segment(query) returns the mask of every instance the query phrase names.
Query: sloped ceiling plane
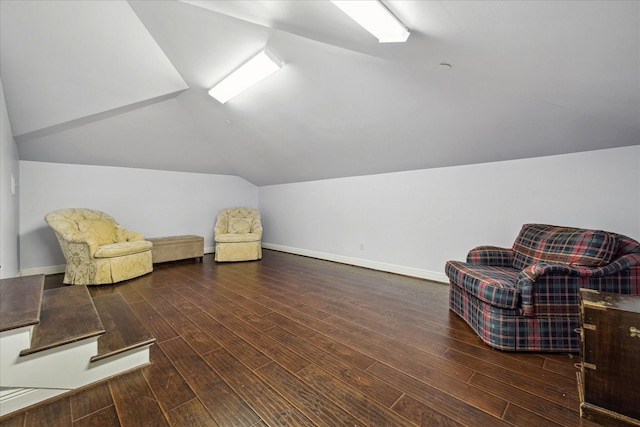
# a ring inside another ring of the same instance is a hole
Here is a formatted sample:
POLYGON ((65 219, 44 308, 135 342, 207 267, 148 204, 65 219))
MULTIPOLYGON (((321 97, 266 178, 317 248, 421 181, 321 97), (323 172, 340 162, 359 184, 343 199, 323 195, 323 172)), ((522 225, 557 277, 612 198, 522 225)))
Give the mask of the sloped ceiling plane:
POLYGON ((543 156, 640 144, 640 1, 383 1, 411 33, 406 43, 380 43, 328 0, 294 1, 4 1, 0 2, 0 73, 13 133, 21 160, 112 166, 237 175, 257 185, 265 185, 543 156), (257 52, 268 47, 284 64, 280 71, 223 105, 207 94, 211 87, 257 52))

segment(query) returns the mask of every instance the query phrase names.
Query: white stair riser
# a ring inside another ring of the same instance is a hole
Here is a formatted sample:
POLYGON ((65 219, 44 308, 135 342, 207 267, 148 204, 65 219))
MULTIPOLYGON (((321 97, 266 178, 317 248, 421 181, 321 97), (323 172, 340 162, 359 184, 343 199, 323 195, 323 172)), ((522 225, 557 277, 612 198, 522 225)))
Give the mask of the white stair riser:
POLYGON ((97 353, 97 336, 24 356, 19 356, 20 349, 13 348, 9 350, 4 348, 5 341, 2 342, 2 361, 0 361, 0 384, 4 387, 56 388, 72 389, 86 384, 84 372, 88 369, 90 358, 97 353))
POLYGON ((143 366, 150 363, 150 357, 149 348, 151 344, 117 354, 96 362, 92 362, 86 374, 88 380, 86 384, 101 380, 135 368, 143 366))
POLYGON ((0 341, 1 345, 0 350, 0 354, 4 360, 5 357, 10 357, 14 358, 18 356, 20 351, 23 349, 29 348, 31 344, 31 338, 33 329, 33 325, 9 330, 0 332, 0 341))
POLYGON ((90 358, 97 353, 97 337, 84 340, 25 356, 17 357, 4 354, 4 341, 2 347, 2 360, 0 364, 0 386, 5 387, 52 388, 74 389, 150 362, 148 346, 133 349, 96 362, 90 362, 90 358))
POLYGON ((6 372, 9 373, 15 384, 5 383, 4 370, 0 376, 2 380, 2 387, 13 387, 13 390, 3 390, 0 394, 0 416, 10 413, 66 392, 119 374, 145 365, 150 363, 149 345, 133 349, 95 362, 89 363, 90 356, 75 363, 64 360, 69 358, 69 349, 63 349, 68 345, 27 356, 31 360, 12 365, 6 372), (30 369, 38 369, 42 371, 43 363, 50 374, 42 376, 30 369), (21 379, 14 379, 19 374, 23 374, 21 379), (55 381, 62 385, 52 386, 55 381), (41 357, 37 358, 32 357, 40 354, 41 357), (82 371, 76 368, 83 367, 82 371), (40 384, 35 386, 29 384, 40 384))
POLYGON ((9 390, 9 393, 4 393, 0 399, 0 417, 32 405, 57 396, 68 391, 64 389, 43 389, 21 388, 9 390))

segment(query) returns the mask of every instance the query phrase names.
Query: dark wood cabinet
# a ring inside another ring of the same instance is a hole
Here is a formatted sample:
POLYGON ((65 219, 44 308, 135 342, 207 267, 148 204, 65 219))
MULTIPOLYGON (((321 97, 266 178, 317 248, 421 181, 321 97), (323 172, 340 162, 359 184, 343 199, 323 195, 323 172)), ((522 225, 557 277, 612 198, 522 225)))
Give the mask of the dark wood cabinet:
POLYGON ((591 419, 605 425, 621 425, 640 426, 640 297, 581 289, 581 361, 578 365, 578 384, 581 401, 580 411, 583 418, 591 419))

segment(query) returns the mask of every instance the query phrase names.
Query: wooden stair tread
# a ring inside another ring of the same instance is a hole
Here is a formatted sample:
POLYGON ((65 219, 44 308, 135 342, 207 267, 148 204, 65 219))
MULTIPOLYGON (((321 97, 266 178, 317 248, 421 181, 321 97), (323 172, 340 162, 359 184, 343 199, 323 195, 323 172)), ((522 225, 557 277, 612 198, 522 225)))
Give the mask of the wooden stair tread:
POLYGON ((105 331, 86 286, 76 285, 44 290, 43 295, 40 316, 40 321, 34 328, 31 344, 31 348, 21 351, 20 355, 23 356, 103 334, 105 331))
POLYGON ((103 323, 106 332, 98 339, 98 354, 90 359, 93 362, 136 348, 149 345, 155 342, 155 337, 151 334, 119 293, 115 293, 106 295, 94 297, 93 301, 97 311, 103 323))
POLYGON ((0 332, 18 328, 37 324, 39 320, 42 300, 45 276, 42 275, 29 276, 10 278, 0 280, 0 332))

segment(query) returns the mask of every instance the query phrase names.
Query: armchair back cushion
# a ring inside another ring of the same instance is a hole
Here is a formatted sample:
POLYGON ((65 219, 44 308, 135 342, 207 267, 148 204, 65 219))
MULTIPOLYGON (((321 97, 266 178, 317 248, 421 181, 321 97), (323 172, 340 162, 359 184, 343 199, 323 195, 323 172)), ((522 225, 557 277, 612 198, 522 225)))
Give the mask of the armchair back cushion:
POLYGON ((250 233, 253 220, 253 218, 249 217, 244 217, 236 218, 230 217, 228 220, 228 230, 227 230, 229 234, 243 234, 250 233))
POLYGON ((540 224, 525 224, 522 228, 512 247, 514 255, 513 267, 520 270, 530 265, 540 262, 560 262, 565 264, 597 267, 609 264, 616 253, 618 246, 618 239, 616 234, 598 230, 591 230, 540 224))
POLYGON ((234 207, 223 209, 217 214, 214 230, 215 235, 234 234, 254 234, 256 239, 261 239, 263 230, 259 210, 246 207, 234 207))
POLYGON ((116 224, 111 218, 102 218, 100 219, 80 219, 76 221, 78 229, 81 233, 91 233, 99 246, 106 244, 109 244, 117 242, 116 224))

